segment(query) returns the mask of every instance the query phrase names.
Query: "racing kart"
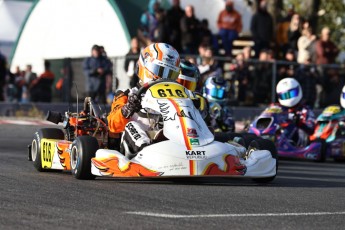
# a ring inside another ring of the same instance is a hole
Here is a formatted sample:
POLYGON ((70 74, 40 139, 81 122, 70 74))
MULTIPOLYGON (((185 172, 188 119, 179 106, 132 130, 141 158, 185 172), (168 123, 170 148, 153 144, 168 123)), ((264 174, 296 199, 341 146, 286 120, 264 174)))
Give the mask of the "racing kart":
MULTIPOLYGON (((35 134, 31 150, 32 159, 37 169, 59 169, 70 170, 77 179, 93 179, 97 176, 118 177, 147 177, 151 178, 164 177, 204 177, 211 176, 234 177, 246 177, 258 182, 270 182, 275 178, 277 171, 277 156, 274 144, 270 141, 259 138, 252 141, 247 149, 235 142, 224 143, 214 140, 214 136, 194 105, 187 90, 181 85, 172 81, 157 80, 143 85, 136 94, 142 99, 142 107, 147 111, 155 111, 163 122, 163 128, 157 131, 149 129, 148 133, 152 140, 152 144, 147 146, 137 153, 135 157, 129 158, 117 151, 100 147, 96 137, 89 135, 77 136, 74 141, 63 140, 59 137, 46 135, 41 130, 35 134), (70 166, 62 168, 59 156, 62 151, 59 147, 63 144, 70 146, 65 150, 64 161, 65 166, 69 161, 70 166), (47 160, 52 163, 46 165, 47 160)), ((131 130, 135 136, 135 130, 131 130)))
POLYGON ((326 144, 324 140, 317 138, 311 142, 308 135, 296 127, 295 123, 288 118, 288 113, 287 109, 277 104, 272 104, 262 112, 250 125, 248 132, 269 140, 273 141, 276 145, 279 157, 286 158, 293 158, 308 159, 320 162, 324 162, 326 158, 326 144))
POLYGON ((316 126, 314 133, 310 138, 311 142, 318 139, 322 139, 326 141, 327 145, 327 155, 331 157, 336 161, 341 161, 345 160, 345 132, 343 123, 345 118, 345 110, 342 110, 340 106, 336 105, 332 105, 325 108, 319 116, 318 115, 316 126))

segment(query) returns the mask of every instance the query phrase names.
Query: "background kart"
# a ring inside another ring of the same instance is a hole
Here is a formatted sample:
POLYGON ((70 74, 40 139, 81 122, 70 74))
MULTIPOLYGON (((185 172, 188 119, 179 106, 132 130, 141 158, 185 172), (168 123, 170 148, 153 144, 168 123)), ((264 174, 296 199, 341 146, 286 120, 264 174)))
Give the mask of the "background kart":
POLYGON ((327 155, 331 157, 336 161, 341 161, 345 160, 345 131, 344 126, 345 114, 345 110, 342 110, 340 106, 336 105, 326 107, 323 111, 318 117, 316 126, 314 134, 310 138, 310 140, 313 141, 318 139, 322 139, 326 141, 327 145, 327 155))
POLYGON ((143 96, 142 101, 143 108, 150 109, 159 113, 163 122, 163 129, 158 131, 150 130, 149 134, 152 138, 153 143, 139 152, 134 158, 130 159, 117 151, 108 149, 99 149, 99 143, 95 137, 89 135, 77 136, 73 142, 61 140, 56 140, 56 137, 49 137, 41 130, 36 133, 33 141, 31 154, 36 168, 40 170, 49 169, 57 169, 70 170, 77 179, 93 179, 97 176, 124 177, 175 177, 208 176, 248 177, 260 182, 269 182, 275 178, 277 170, 276 150, 274 144, 268 140, 258 139, 251 142, 247 151, 244 147, 236 143, 222 143, 214 140, 214 136, 210 131, 200 114, 195 108, 187 90, 182 86, 174 82, 156 81, 142 87, 137 94, 143 96), (60 147, 65 144, 67 146, 63 152, 60 147), (63 159, 63 166, 60 155, 65 152, 63 159), (70 162, 70 167, 66 166, 66 162, 70 162))
POLYGON ((276 145, 279 157, 290 158, 310 159, 321 162, 325 161, 326 157, 326 145, 324 140, 320 139, 316 139, 310 143, 308 135, 299 135, 299 138, 295 138, 298 134, 298 128, 288 118, 288 111, 279 105, 277 104, 272 104, 261 113, 258 118, 253 121, 250 125, 249 129, 249 133, 253 133, 266 139, 272 140, 276 145))

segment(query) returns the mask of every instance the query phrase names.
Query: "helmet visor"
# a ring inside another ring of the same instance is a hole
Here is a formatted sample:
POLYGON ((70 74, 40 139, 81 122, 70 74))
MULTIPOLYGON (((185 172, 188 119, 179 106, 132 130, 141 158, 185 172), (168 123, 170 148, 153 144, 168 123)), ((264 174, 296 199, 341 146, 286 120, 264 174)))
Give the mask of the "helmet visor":
POLYGON ((342 99, 345 99, 345 92, 342 92, 342 99))
POLYGON ((177 82, 184 86, 186 88, 192 91, 195 91, 197 84, 197 79, 195 78, 190 77, 180 74, 177 80, 177 82))
POLYGON ((145 65, 146 69, 154 75, 159 78, 175 80, 178 78, 179 74, 179 67, 174 66, 167 63, 162 62, 157 60, 152 61, 154 62, 149 62, 145 63, 145 65))
POLYGON ((298 97, 299 93, 299 87, 294 87, 296 88, 291 89, 286 92, 280 93, 278 93, 278 98, 281 100, 287 100, 293 98, 298 97))
POLYGON ((225 89, 224 87, 216 88, 218 87, 215 87, 211 88, 206 88, 206 95, 207 95, 213 98, 218 99, 224 99, 225 97, 225 89))

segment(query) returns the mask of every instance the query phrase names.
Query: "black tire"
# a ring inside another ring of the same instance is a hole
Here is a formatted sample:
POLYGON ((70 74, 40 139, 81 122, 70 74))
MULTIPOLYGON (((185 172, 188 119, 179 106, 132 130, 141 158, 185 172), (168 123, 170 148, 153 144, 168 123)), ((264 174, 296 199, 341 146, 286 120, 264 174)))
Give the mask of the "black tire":
MULTIPOLYGON (((272 141, 266 139, 258 138, 251 142, 248 148, 248 151, 250 154, 251 150, 266 150, 270 151, 272 158, 276 159, 276 173, 277 175, 278 169, 278 164, 279 164, 277 151, 276 147, 272 141)), ((260 183, 267 183, 272 181, 275 179, 276 175, 274 176, 265 178, 254 178, 253 181, 260 183)))
POLYGON ((321 154, 319 159, 313 161, 318 162, 320 162, 321 163, 326 161, 327 145, 325 140, 321 139, 317 139, 313 142, 317 142, 321 143, 321 154))
POLYGON ((215 136, 215 140, 221 142, 225 143, 223 142, 235 141, 244 146, 245 146, 244 138, 243 138, 242 134, 230 132, 217 132, 213 135, 215 136))
POLYGON ((95 155, 96 152, 99 148, 98 142, 96 138, 89 136, 79 136, 74 140, 72 144, 70 156, 71 170, 72 174, 75 178, 84 180, 88 180, 95 179, 95 177, 91 172, 91 159, 96 156, 95 155))
POLYGON ((40 141, 44 138, 49 139, 59 139, 63 140, 64 138, 64 133, 61 129, 53 128, 45 128, 38 130, 34 135, 34 137, 31 146, 31 150, 30 155, 31 153, 31 159, 33 162, 35 168, 40 172, 45 171, 45 170, 46 169, 42 168, 41 155, 41 145, 40 141))

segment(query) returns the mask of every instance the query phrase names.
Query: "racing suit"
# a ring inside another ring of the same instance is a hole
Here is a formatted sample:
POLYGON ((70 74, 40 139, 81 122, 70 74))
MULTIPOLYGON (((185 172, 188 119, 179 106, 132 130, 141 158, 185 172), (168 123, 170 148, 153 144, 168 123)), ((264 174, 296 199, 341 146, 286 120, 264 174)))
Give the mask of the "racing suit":
MULTIPOLYGON (((157 131, 163 128, 163 123, 162 118, 159 113, 139 108, 137 110, 130 118, 126 117, 124 109, 127 103, 138 90, 139 88, 135 87, 124 91, 118 90, 115 95, 112 103, 111 110, 107 118, 109 130, 109 136, 117 137, 122 132, 122 137, 120 143, 118 141, 119 146, 113 147, 118 150, 129 158, 133 157, 143 148, 151 144, 151 140, 146 131, 152 130, 157 131)), ((189 91, 189 94, 196 108, 198 108, 204 119, 208 116, 208 106, 205 105, 206 101, 189 91)))
POLYGON ((312 110, 307 106, 303 104, 299 104, 294 107, 290 108, 287 108, 288 112, 288 117, 296 126, 298 128, 297 133, 291 134, 292 135, 291 139, 295 141, 297 145, 306 145, 309 139, 309 136, 313 134, 314 133, 315 125, 315 116, 312 110))

